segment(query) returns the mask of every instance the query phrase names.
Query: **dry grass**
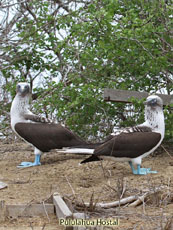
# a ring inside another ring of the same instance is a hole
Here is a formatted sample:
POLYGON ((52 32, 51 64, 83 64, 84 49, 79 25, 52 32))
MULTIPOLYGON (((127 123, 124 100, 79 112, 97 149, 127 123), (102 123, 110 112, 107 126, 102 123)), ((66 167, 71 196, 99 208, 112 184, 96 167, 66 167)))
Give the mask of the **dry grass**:
MULTIPOLYGON (((103 161, 102 163, 94 163, 88 164, 78 167, 78 163, 84 158, 80 156, 68 155, 64 156, 54 152, 44 154, 42 158, 42 166, 20 170, 15 167, 23 160, 32 161, 34 157, 32 150, 27 144, 14 143, 12 144, 0 144, 0 158, 1 180, 8 184, 8 189, 0 190, 1 199, 5 200, 7 204, 28 204, 31 202, 46 202, 50 195, 57 191, 63 196, 72 212, 84 212, 91 218, 107 218, 111 217, 120 219, 120 227, 115 229, 158 230, 172 230, 173 202, 173 168, 172 160, 166 152, 162 150, 162 155, 156 155, 153 157, 148 157, 143 160, 143 167, 150 167, 154 170, 158 170, 158 174, 142 176, 133 175, 128 164, 124 163, 103 161), (117 207, 104 209, 97 206, 100 203, 107 203, 121 200, 131 196, 135 196, 140 200, 137 206, 131 207, 129 202, 123 205, 118 205, 117 207), (144 195, 144 200, 140 198, 144 195), (86 201, 89 205, 85 205, 86 201)), ((14 220, 8 219, 2 226, 17 226, 27 226, 31 223, 30 229, 36 229, 35 225, 47 230, 56 222, 52 217, 47 218, 46 216, 44 220, 38 221, 28 218, 23 219, 19 218, 14 220)), ((169 154, 172 154, 171 149, 169 149, 169 154)))

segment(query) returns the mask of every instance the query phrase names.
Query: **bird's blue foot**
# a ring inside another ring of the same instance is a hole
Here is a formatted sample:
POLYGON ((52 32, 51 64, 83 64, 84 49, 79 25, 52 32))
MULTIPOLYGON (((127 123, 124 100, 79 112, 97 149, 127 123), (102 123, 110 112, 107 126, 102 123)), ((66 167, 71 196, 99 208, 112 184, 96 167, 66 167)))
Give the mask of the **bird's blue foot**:
POLYGON ((157 171, 150 171, 150 168, 140 168, 140 165, 137 165, 137 170, 134 169, 132 162, 129 162, 130 165, 132 170, 133 174, 138 175, 145 175, 151 173, 157 173, 157 171))
POLYGON ((20 165, 17 166, 17 168, 24 168, 28 167, 37 166, 41 165, 40 159, 40 155, 38 154, 36 155, 35 156, 35 161, 33 162, 21 162, 20 165))
POLYGON ((140 175, 146 175, 152 173, 157 173, 157 171, 151 171, 150 168, 140 168, 140 165, 138 165, 137 168, 137 170, 135 170, 134 169, 133 174, 140 175))
POLYGON ((41 163, 37 164, 39 163, 31 162, 22 162, 16 167, 19 168, 23 168, 35 166, 41 165, 41 163))

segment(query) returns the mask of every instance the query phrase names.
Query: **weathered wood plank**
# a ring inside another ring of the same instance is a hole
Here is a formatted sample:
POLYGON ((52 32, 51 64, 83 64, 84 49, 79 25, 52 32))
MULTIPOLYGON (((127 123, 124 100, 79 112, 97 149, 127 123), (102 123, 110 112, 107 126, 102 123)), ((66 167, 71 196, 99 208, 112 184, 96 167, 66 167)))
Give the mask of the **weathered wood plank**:
MULTIPOLYGON (((74 219, 86 219, 86 215, 83 213, 74 213, 73 216, 74 219)), ((77 226, 72 228, 74 229, 72 230, 85 230, 88 228, 85 226, 77 226)))
POLYGON ((4 221, 6 217, 6 210, 5 201, 3 200, 1 201, 0 202, 0 221, 4 221))
MULTIPOLYGON (((148 97, 149 94, 146 92, 131 91, 125 90, 106 89, 108 88, 104 89, 104 100, 107 101, 122 102, 126 103, 130 103, 132 97, 140 100, 144 98, 148 97)), ((164 106, 165 105, 173 104, 173 95, 157 94, 158 96, 162 98, 164 106)))
POLYGON ((55 213, 54 210, 54 205, 52 204, 37 204, 25 205, 21 204, 23 205, 6 205, 6 213, 8 217, 14 217, 12 218, 21 217, 28 217, 41 216, 45 216, 50 215, 55 213))
MULTIPOLYGON (((56 211, 56 215, 58 219, 62 218, 67 219, 69 218, 74 219, 83 219, 85 218, 85 214, 83 213, 72 213, 68 207, 67 205, 59 194, 60 193, 55 193, 53 196, 53 202, 55 206, 56 211)), ((86 227, 84 226, 66 226, 65 229, 68 230, 86 230, 86 227)))
POLYGON ((64 201, 58 193, 55 193, 53 196, 53 204, 55 205, 56 213, 57 218, 72 218, 72 213, 64 201))

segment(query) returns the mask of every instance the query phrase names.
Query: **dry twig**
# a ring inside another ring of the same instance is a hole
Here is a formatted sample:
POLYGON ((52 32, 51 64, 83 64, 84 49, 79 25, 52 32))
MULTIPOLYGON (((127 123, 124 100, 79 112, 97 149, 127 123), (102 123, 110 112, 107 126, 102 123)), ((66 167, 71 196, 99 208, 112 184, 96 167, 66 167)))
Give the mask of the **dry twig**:
POLYGON ((163 145, 160 146, 163 148, 163 149, 172 160, 173 158, 163 145))
POLYGON ((173 215, 171 218, 167 220, 165 227, 164 225, 164 230, 172 230, 173 228, 173 215))
MULTIPOLYGON (((50 223, 50 219, 46 209, 44 201, 43 200, 43 204, 44 210, 48 220, 49 220, 49 224, 50 223)), ((43 229, 44 229, 44 228, 43 227, 43 229)))
MULTIPOLYGON (((43 230, 45 229, 46 225, 46 223, 44 223, 42 229, 43 230)), ((50 222, 50 221, 49 220, 49 222, 50 222)))
POLYGON ((76 194, 71 184, 66 176, 65 177, 65 178, 68 184, 71 189, 74 196, 76 196, 76 194))

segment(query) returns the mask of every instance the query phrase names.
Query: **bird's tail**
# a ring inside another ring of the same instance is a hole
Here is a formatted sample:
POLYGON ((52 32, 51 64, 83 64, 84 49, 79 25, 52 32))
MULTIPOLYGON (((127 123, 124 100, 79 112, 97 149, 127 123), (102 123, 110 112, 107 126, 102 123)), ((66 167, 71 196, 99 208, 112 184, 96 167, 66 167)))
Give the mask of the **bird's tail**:
POLYGON ((77 148, 65 148, 58 150, 59 153, 68 154, 76 154, 85 155, 89 155, 93 154, 94 150, 94 149, 83 148, 79 148, 75 147, 77 148))
POLYGON ((100 144, 101 146, 102 142, 98 143, 85 143, 80 145, 69 147, 65 147, 62 149, 57 151, 60 153, 67 154, 73 154, 88 155, 92 155, 96 147, 97 148, 100 144))
POLYGON ((105 142, 99 142, 97 143, 87 143, 75 146, 69 147, 72 148, 80 148, 83 149, 81 148, 86 149, 94 149, 98 147, 99 146, 105 142))
POLYGON ((94 161, 100 161, 101 160, 98 156, 94 155, 93 155, 88 158, 82 161, 80 164, 82 164, 94 161))

